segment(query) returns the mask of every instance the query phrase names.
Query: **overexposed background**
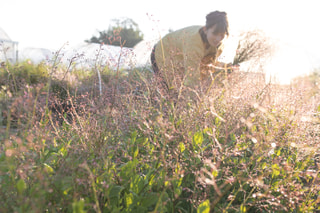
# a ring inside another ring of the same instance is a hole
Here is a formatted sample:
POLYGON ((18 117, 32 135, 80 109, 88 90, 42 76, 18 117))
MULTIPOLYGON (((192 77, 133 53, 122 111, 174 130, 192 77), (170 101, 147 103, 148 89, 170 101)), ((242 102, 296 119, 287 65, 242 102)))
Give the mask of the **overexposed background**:
POLYGON ((269 71, 277 74, 285 81, 295 76, 308 73, 315 68, 320 67, 320 56, 317 52, 320 48, 320 31, 317 23, 320 19, 318 0, 307 0, 303 1, 293 0, 236 0, 186 1, 178 0, 174 1, 134 0, 121 0, 117 1, 103 0, 78 1, 72 0, 28 0, 1 0, 0 25, 13 41, 19 42, 19 49, 30 47, 54 49, 58 49, 68 42, 71 45, 80 43, 101 31, 108 29, 111 20, 123 17, 131 18, 138 24, 146 40, 157 38, 166 34, 169 29, 175 30, 190 25, 205 25, 205 17, 209 12, 217 10, 228 12, 230 27, 232 35, 244 30, 261 29, 281 44, 281 50, 276 54, 276 58, 268 66, 269 71))

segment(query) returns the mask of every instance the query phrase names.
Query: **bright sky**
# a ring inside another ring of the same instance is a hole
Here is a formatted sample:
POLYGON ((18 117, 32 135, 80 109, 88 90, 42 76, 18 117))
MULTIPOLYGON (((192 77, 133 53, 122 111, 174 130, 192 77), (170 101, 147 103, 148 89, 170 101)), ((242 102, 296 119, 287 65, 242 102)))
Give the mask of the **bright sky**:
POLYGON ((161 36, 167 33, 169 28, 174 30, 191 25, 204 25, 206 16, 209 12, 217 10, 228 12, 231 33, 235 33, 241 30, 257 28, 262 29, 269 35, 283 42, 290 47, 290 55, 294 56, 293 60, 288 59, 289 70, 293 69, 299 58, 303 58, 306 67, 320 67, 320 55, 318 51, 320 47, 320 31, 317 23, 320 19, 319 6, 320 1, 314 0, 221 0, 204 1, 200 0, 163 0, 159 1, 149 0, 75 0, 1 0, 0 25, 13 41, 19 41, 19 49, 26 47, 33 47, 58 49, 68 41, 70 45, 79 43, 89 39, 99 31, 107 30, 111 19, 125 17, 131 18, 138 24, 146 39, 158 37, 160 31, 161 36))

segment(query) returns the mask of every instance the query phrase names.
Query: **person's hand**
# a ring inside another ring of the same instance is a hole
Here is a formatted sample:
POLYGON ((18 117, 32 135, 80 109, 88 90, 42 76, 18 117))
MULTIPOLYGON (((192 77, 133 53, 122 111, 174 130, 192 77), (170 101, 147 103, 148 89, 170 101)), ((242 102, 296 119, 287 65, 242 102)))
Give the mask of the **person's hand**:
POLYGON ((231 64, 231 67, 233 71, 239 71, 240 67, 240 65, 238 64, 231 64))

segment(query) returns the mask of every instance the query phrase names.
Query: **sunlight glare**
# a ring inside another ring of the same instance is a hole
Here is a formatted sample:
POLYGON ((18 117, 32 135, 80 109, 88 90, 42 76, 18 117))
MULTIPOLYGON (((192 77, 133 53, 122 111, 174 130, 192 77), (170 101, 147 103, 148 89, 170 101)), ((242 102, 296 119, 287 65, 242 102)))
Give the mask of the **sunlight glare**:
POLYGON ((293 46, 289 45, 282 45, 272 58, 270 62, 266 66, 266 73, 267 81, 271 80, 271 82, 283 84, 290 84, 294 78, 301 76, 307 75, 312 71, 312 67, 310 62, 306 54, 303 50, 293 46))

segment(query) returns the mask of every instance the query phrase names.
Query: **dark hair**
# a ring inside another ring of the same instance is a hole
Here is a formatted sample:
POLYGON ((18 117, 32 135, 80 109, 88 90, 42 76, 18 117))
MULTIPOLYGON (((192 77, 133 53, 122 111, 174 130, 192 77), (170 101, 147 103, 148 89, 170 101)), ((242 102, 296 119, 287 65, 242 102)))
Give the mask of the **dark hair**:
POLYGON ((229 25, 227 16, 226 12, 215 11, 210 13, 206 16, 206 27, 207 29, 215 25, 216 25, 215 33, 225 33, 228 37, 229 33, 229 25))

